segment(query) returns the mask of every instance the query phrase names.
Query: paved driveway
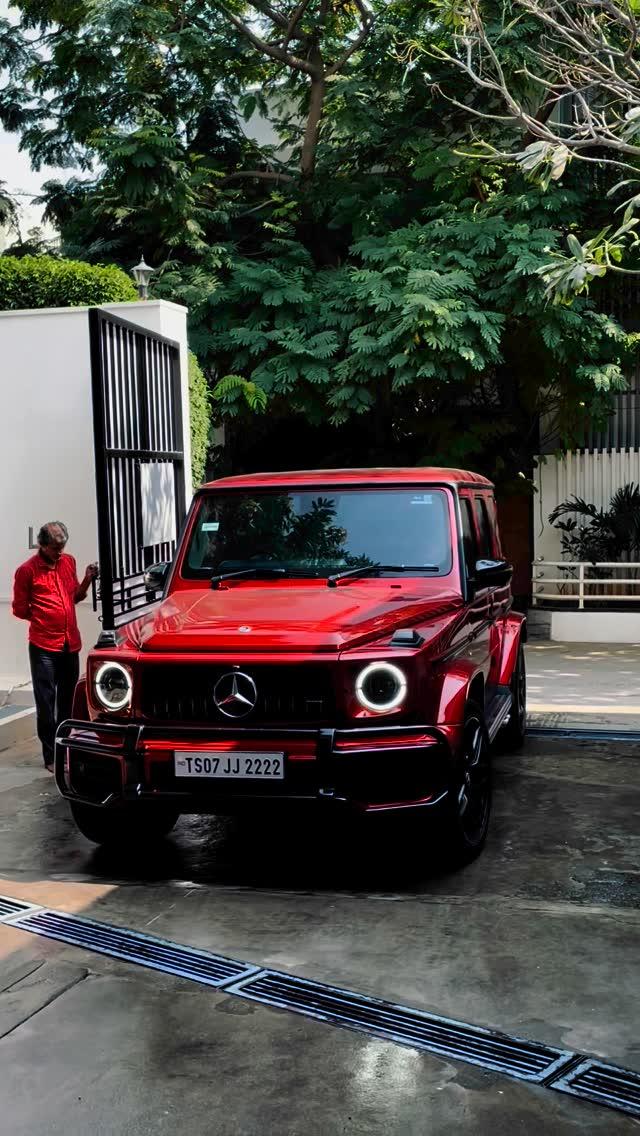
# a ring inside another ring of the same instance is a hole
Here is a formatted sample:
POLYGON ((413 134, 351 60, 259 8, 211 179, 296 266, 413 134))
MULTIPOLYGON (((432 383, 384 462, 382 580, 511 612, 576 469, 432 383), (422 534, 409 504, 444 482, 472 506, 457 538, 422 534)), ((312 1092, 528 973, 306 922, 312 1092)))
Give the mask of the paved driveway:
POLYGON ((548 641, 533 641, 526 646, 528 678, 528 703, 530 724, 555 726, 570 725, 640 732, 640 645, 611 644, 566 644, 548 641))
MULTIPOLYGON (((480 861, 450 876, 430 866, 422 840, 405 825, 378 826, 357 842, 333 823, 236 826, 224 821, 184 818, 165 847, 141 864, 94 851, 75 831, 48 777, 40 772, 30 743, 0 758, 0 892, 288 972, 563 1048, 589 1052, 640 1071, 638 951, 640 891, 638 813, 640 802, 640 746, 533 741, 520 757, 498 757, 495 810, 490 843, 480 861)), ((619 1134, 638 1131, 639 1122, 615 1112, 504 1076, 241 1000, 225 994, 0 925, 0 1110, 10 1136, 142 1136, 179 1130, 187 1136, 380 1134, 577 1133, 619 1134)))

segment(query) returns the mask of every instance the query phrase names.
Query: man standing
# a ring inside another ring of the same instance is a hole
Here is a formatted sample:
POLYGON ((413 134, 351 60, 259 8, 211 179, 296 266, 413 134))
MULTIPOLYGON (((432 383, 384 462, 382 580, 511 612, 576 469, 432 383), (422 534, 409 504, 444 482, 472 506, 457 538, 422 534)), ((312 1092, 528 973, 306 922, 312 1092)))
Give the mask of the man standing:
POLYGON ((57 521, 44 524, 38 534, 39 551, 17 569, 14 582, 13 615, 29 621, 29 653, 37 717, 37 733, 42 746, 44 763, 47 770, 53 773, 55 732, 59 723, 71 715, 73 695, 79 674, 79 656, 81 641, 76 618, 75 605, 86 597, 92 580, 97 576, 97 566, 92 564, 87 567, 82 583, 78 581, 75 559, 64 551, 68 538, 68 530, 62 522, 57 521))

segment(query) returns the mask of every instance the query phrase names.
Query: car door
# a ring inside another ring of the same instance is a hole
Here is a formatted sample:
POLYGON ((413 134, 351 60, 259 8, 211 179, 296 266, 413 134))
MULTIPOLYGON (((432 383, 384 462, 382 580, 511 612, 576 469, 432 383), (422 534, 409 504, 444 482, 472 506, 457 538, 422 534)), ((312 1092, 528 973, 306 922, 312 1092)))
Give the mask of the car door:
POLYGON ((464 556, 467 578, 470 586, 466 626, 464 630, 466 654, 484 673, 488 678, 492 652, 491 632, 492 620, 492 590, 485 587, 475 588, 475 567, 478 560, 491 558, 491 553, 486 553, 486 532, 482 533, 476 519, 476 509, 474 497, 469 493, 462 492, 460 496, 460 510, 464 556))
MULTIPOLYGON (((491 492, 482 496, 483 503, 487 511, 491 537, 492 555, 496 560, 504 560, 504 554, 501 543, 498 521, 497 508, 495 498, 491 492)), ((494 590, 494 618, 505 617, 511 609, 512 603, 511 585, 510 580, 494 590)))

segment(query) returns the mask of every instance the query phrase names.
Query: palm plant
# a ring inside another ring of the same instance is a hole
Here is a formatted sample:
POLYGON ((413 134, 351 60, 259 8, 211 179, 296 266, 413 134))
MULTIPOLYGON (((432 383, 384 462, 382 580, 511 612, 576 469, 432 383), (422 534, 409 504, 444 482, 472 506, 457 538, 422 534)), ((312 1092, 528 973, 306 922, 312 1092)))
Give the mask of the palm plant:
POLYGON ((640 487, 633 482, 624 486, 614 494, 607 509, 601 509, 579 497, 574 496, 560 503, 549 516, 549 521, 561 534, 562 551, 569 559, 593 563, 637 559, 640 548, 640 487), (581 523, 577 518, 584 518, 585 523, 581 523))

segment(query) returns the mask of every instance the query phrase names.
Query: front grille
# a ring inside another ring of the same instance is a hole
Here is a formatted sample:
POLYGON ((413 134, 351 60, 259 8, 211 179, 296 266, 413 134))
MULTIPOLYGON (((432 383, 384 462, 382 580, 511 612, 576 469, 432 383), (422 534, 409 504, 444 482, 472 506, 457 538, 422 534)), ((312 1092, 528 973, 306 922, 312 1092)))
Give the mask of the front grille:
POLYGON ((255 708, 243 717, 229 717, 220 712, 214 701, 214 689, 219 679, 233 670, 229 666, 194 664, 166 666, 159 664, 143 666, 141 686, 141 710, 143 717, 156 722, 183 722, 208 724, 213 723, 230 728, 257 724, 318 725, 333 724, 335 701, 328 668, 303 664, 296 666, 262 666, 240 667, 242 673, 249 675, 255 683, 258 698, 255 708))

